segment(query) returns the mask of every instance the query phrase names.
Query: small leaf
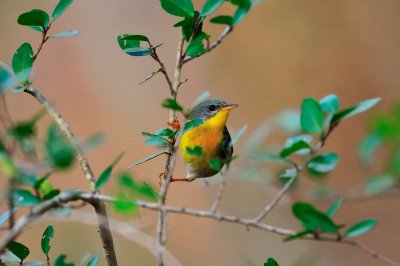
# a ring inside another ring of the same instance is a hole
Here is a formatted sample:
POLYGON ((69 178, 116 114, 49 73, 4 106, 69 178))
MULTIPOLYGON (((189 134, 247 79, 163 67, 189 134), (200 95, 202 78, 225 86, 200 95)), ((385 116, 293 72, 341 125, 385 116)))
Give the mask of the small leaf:
POLYGON ((190 120, 185 123, 184 128, 184 133, 192 129, 193 128, 198 126, 204 123, 203 119, 201 118, 195 118, 197 119, 190 120))
POLYGON ((169 109, 182 112, 183 110, 183 108, 175 99, 171 98, 167 98, 169 99, 165 99, 162 103, 162 106, 168 109, 169 109))
POLYGON ((107 183, 111 176, 113 167, 111 166, 109 166, 102 172, 97 181, 95 185, 95 189, 98 190, 104 186, 107 183))
POLYGON ((184 17, 193 17, 194 15, 194 8, 191 0, 160 0, 161 4, 161 7, 168 13, 175 16, 184 17))
POLYGON ((18 242, 12 242, 8 245, 8 249, 22 261, 26 259, 30 253, 30 252, 29 248, 22 244, 18 242))
POLYGON ((147 157, 132 164, 127 167, 130 168, 131 168, 135 166, 143 163, 153 159, 163 154, 165 154, 165 152, 160 152, 162 153, 154 154, 152 155, 147 157))
POLYGON ((282 241, 286 242, 291 241, 296 239, 305 237, 305 236, 313 233, 313 231, 311 230, 306 230, 299 232, 291 236, 284 238, 284 240, 282 241))
POLYGON ((88 261, 87 266, 96 266, 99 258, 99 254, 96 254, 95 256, 91 258, 89 262, 88 261))
POLYGON ((338 228, 329 216, 317 210, 311 205, 307 203, 303 202, 298 202, 292 205, 292 210, 294 214, 303 224, 307 230, 315 230, 319 229, 326 232, 333 233, 337 233, 338 228))
POLYGON ((42 236, 41 245, 42 250, 45 255, 48 255, 51 248, 50 242, 51 240, 54 236, 54 229, 52 225, 49 225, 45 230, 42 236))
POLYGON ((29 191, 28 190, 16 189, 15 189, 13 194, 13 198, 14 204, 16 207, 29 207, 34 206, 40 203, 40 200, 29 191))
POLYGON ((375 219, 370 219, 359 222, 351 227, 345 232, 344 237, 350 238, 351 237, 356 237, 361 235, 364 234, 369 231, 377 224, 377 220, 375 219))
POLYGON ((316 100, 311 98, 308 98, 303 101, 301 109, 301 125, 303 130, 309 133, 316 134, 320 133, 323 129, 323 120, 324 116, 320 105, 316 100))
POLYGON ((359 147, 358 151, 358 155, 361 160, 364 164, 372 164, 374 160, 374 156, 376 151, 382 144, 382 140, 380 136, 374 134, 370 135, 369 135, 363 139, 359 147))
POLYGON ((223 4, 225 0, 207 0, 203 6, 200 12, 201 16, 205 17, 208 16, 214 12, 223 4))
POLYGON ((336 166, 339 161, 339 156, 335 153, 326 153, 318 155, 310 160, 307 164, 307 168, 311 173, 318 174, 324 174, 329 172, 333 170, 336 166))
POLYGON ((233 18, 232 16, 220 15, 222 16, 217 16, 211 19, 210 22, 216 24, 222 24, 229 25, 229 26, 233 25, 233 18))
POLYGON ((14 212, 15 214, 16 208, 11 209, 13 210, 8 210, 2 214, 0 216, 0 225, 2 224, 10 218, 12 214, 13 216, 14 212))
POLYGON ((13 89, 16 86, 17 82, 17 81, 12 72, 10 67, 6 64, 5 63, 0 61, 0 93, 2 93, 5 91, 13 89))
MULTIPOLYGON (((299 141, 303 141, 309 144, 311 144, 312 140, 313 140, 312 136, 308 135, 298 135, 296 136, 290 137, 286 139, 284 147, 287 148, 291 146, 295 143, 299 141)), ((303 154, 301 155, 309 154, 311 150, 311 148, 312 147, 297 151, 296 150, 296 154, 303 154)))
POLYGON ((154 146, 160 149, 165 149, 170 147, 171 145, 171 143, 163 137, 146 132, 142 132, 142 135, 147 136, 145 143, 151 146, 154 146))
POLYGON ((31 26, 39 26, 43 28, 47 28, 49 25, 49 18, 48 14, 44 11, 39 9, 34 9, 30 11, 22 14, 18 17, 18 22, 20 25, 31 26))
POLYGON ((73 37, 79 35, 79 31, 75 30, 68 30, 70 31, 62 32, 50 35, 47 37, 54 38, 66 38, 73 37))
POLYGON ((155 135, 167 137, 171 136, 174 132, 174 131, 169 128, 163 128, 161 129, 156 132, 155 131, 155 135))
POLYGON ((139 210, 139 209, 138 205, 128 199, 127 199, 121 195, 117 195, 117 199, 118 200, 114 201, 113 206, 116 211, 123 214, 134 214, 138 212, 139 210))
POLYGON ((395 185, 398 181, 397 177, 392 174, 388 173, 387 174, 383 174, 379 175, 369 178, 365 184, 364 188, 364 192, 369 196, 378 194, 390 188, 395 185))
POLYGON ((124 49, 131 48, 140 47, 140 40, 137 40, 139 39, 133 37, 133 40, 129 40, 130 36, 134 36, 136 35, 126 34, 122 34, 124 35, 119 35, 117 38, 120 48, 124 50, 124 49))
POLYGON ((68 8, 71 4, 72 4, 73 0, 60 0, 56 7, 55 8, 52 14, 53 20, 54 21, 62 15, 68 8))
POLYGON ((238 24, 242 21, 249 11, 252 6, 251 2, 247 0, 242 2, 244 2, 244 3, 238 6, 238 7, 233 17, 233 25, 237 25, 238 24))
POLYGON ((140 47, 136 47, 132 48, 129 48, 123 49, 124 52, 132 56, 147 56, 153 54, 153 52, 152 48, 140 47))
POLYGON ((199 146, 195 146, 194 148, 186 147, 186 150, 188 154, 195 156, 200 156, 198 157, 202 156, 203 152, 201 147, 199 146))
POLYGON ((200 55, 206 52, 206 50, 203 43, 203 39, 202 36, 199 36, 191 41, 187 47, 187 49, 186 51, 188 56, 191 57, 195 57, 200 55))
POLYGON ((283 158, 285 158, 292 154, 296 152, 304 149, 308 149, 311 150, 311 149, 310 145, 306 142, 302 140, 301 140, 294 143, 290 146, 286 148, 281 151, 280 156, 283 158))
POLYGON ((337 96, 333 94, 330 94, 321 99, 320 102, 319 102, 322 109, 323 110, 328 113, 333 114, 337 112, 339 108, 339 100, 337 96))
POLYGON ((340 111, 333 116, 330 123, 335 124, 343 120, 365 111, 371 108, 377 104, 381 99, 382 98, 374 98, 372 99, 366 100, 359 103, 358 104, 341 111, 340 111))
POLYGON ((340 198, 332 204, 326 212, 326 214, 330 217, 332 217, 340 207, 342 204, 344 200, 344 198, 340 198))
POLYGON ((58 189, 54 189, 52 190, 43 196, 43 200, 49 200, 60 194, 61 191, 58 189))
POLYGON ((74 159, 74 150, 70 144, 65 138, 63 134, 56 124, 51 124, 48 129, 47 132, 46 148, 47 154, 52 163, 56 168, 61 169, 66 169, 72 166, 74 159))
POLYGON ((74 266, 74 264, 73 263, 69 263, 65 262, 67 256, 63 254, 61 255, 59 255, 56 259, 53 264, 53 266, 74 266))
POLYGON ((17 78, 20 82, 24 83, 28 82, 31 73, 32 67, 34 60, 34 54, 31 45, 28 43, 24 43, 17 49, 14 55, 12 60, 12 64, 13 70, 17 78))
POLYGON ((162 68, 160 68, 150 74, 147 78, 146 76, 146 79, 139 83, 138 85, 140 85, 144 83, 152 78, 159 73, 162 72, 162 68))
POLYGON ((268 258, 266 262, 265 261, 264 266, 279 266, 279 264, 272 258, 268 258))

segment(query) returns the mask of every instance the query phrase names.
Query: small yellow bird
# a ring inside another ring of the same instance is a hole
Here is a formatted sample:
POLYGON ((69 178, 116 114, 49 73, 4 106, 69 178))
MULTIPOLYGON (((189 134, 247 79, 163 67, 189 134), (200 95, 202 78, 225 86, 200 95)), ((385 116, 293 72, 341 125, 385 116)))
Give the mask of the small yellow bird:
POLYGON ((229 116, 230 110, 238 106, 237 104, 231 104, 219 99, 208 99, 195 106, 191 111, 189 115, 189 120, 202 119, 203 123, 190 129, 183 133, 180 140, 179 149, 186 167, 187 173, 186 178, 180 179, 172 179, 172 181, 192 181, 197 178, 203 178, 212 176, 216 174, 221 170, 225 163, 229 164, 233 153, 233 149, 229 132, 225 125, 229 116))

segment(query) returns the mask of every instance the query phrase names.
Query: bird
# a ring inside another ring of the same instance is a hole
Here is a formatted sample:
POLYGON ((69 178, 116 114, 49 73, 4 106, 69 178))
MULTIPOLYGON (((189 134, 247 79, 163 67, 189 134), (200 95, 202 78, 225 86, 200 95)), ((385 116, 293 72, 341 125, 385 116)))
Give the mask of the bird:
POLYGON ((170 181, 185 181, 189 182, 199 178, 204 178, 213 176, 220 172, 225 164, 229 165, 232 158, 233 148, 231 141, 231 137, 226 126, 230 111, 238 106, 237 104, 232 104, 220 99, 208 99, 198 104, 189 111, 188 118, 190 122, 196 119, 201 119, 201 124, 193 127, 183 132, 180 138, 179 149, 181 155, 185 166, 187 174, 186 178, 178 179, 173 179, 170 181), (213 161, 218 163, 212 164, 213 161))

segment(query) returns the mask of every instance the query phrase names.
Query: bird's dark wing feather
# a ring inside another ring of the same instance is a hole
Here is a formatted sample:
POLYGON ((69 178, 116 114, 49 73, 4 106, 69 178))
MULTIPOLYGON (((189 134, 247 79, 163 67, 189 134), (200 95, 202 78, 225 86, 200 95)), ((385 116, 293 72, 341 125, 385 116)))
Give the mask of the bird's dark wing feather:
POLYGON ((229 162, 232 157, 233 151, 233 147, 231 144, 231 137, 228 130, 226 126, 225 125, 223 132, 222 146, 221 159, 228 162, 227 165, 229 165, 229 162))

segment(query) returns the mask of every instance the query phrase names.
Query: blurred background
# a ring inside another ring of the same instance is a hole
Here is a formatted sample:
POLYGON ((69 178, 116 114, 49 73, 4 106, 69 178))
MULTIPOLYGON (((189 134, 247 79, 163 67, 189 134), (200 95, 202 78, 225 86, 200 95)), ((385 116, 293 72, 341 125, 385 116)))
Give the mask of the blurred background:
MULTIPOLYGON (((268 168, 262 169, 265 176, 254 177, 239 174, 253 167, 240 157, 247 138, 283 110, 299 108, 303 97, 320 98, 330 93, 336 93, 341 100, 341 107, 346 107, 365 99, 381 96, 382 100, 376 108, 341 124, 328 141, 325 150, 337 152, 342 159, 336 169, 329 177, 326 184, 335 188, 360 187, 369 174, 359 163, 357 152, 361 139, 366 134, 368 117, 375 113, 388 111, 398 98, 400 59, 400 2, 396 0, 341 0, 331 1, 309 0, 268 0, 254 7, 242 23, 211 53, 191 62, 185 67, 181 78, 189 80, 180 89, 179 101, 188 107, 194 99, 204 91, 210 91, 211 95, 241 105, 231 113, 228 128, 234 133, 246 123, 250 126, 234 149, 240 158, 234 162, 221 206, 221 212, 252 218, 273 196, 279 187, 272 184, 273 171, 268 168)), ((137 0, 87 0, 75 2, 66 13, 51 28, 52 33, 75 29, 81 33, 75 38, 49 40, 34 67, 33 82, 55 105, 70 124, 79 139, 83 141, 96 132, 106 134, 106 143, 87 155, 97 175, 123 150, 127 153, 118 166, 122 171, 128 165, 155 152, 154 148, 144 145, 140 131, 153 132, 167 124, 168 111, 159 104, 170 95, 163 76, 159 75, 142 85, 137 85, 159 66, 149 57, 132 57, 123 53, 118 46, 116 36, 125 33, 147 35, 154 44, 165 44, 157 50, 171 75, 180 31, 172 26, 179 18, 168 15, 160 8, 159 1, 137 0)), ((304 266, 309 265, 382 265, 379 261, 351 246, 307 241, 284 243, 279 236, 233 224, 177 215, 170 215, 167 249, 184 265, 262 265, 266 258, 273 257, 282 265, 304 266)), ((398 247, 400 243, 398 227, 400 217, 398 209, 400 198, 396 196, 347 201, 335 216, 337 221, 352 224, 365 218, 374 217, 378 219, 378 227, 359 239, 378 252, 399 261, 398 247)), ((35 49, 40 42, 41 35, 16 23, 18 15, 35 7, 51 12, 58 1, 32 0, 1 0, 0 5, 0 60, 10 64, 15 50, 21 43, 29 41, 35 49)), ((155 260, 149 249, 143 247, 144 243, 151 248, 156 229, 156 213, 144 210, 139 216, 122 216, 110 210, 112 218, 124 221, 142 230, 132 234, 135 241, 119 234, 114 235, 120 265, 153 265, 155 260)), ((102 252, 96 226, 72 222, 53 222, 56 231, 52 250, 53 258, 60 253, 68 254, 69 260, 77 262, 87 251, 102 252)), ((172 184, 168 197, 168 204, 207 209, 213 201, 218 183, 211 180, 210 187, 199 181, 188 184, 172 184)), ((286 198, 266 219, 267 223, 297 230, 301 228, 291 213, 291 202, 295 200, 308 200, 325 210, 335 199, 317 201, 307 198, 310 180, 302 176, 299 190, 286 198)), ((27 119, 40 109, 40 105, 27 94, 7 94, 9 109, 14 120, 27 119)), ((164 167, 162 157, 129 170, 141 179, 158 187, 158 176, 164 167)), ((44 229, 49 222, 45 220, 28 229, 19 239, 32 249, 31 259, 42 259, 38 242, 44 229)), ((76 166, 73 171, 63 172, 51 178, 61 188, 88 188, 79 170, 76 166)), ((271 129, 272 133, 266 135, 262 145, 282 143, 279 130, 271 129)), ((206 24, 204 30, 215 38, 223 30, 222 26, 206 24)), ((43 139, 50 119, 46 117, 40 121, 40 135, 43 139)), ((218 14, 231 14, 234 10, 225 3, 218 14)), ((114 190, 115 184, 112 180, 102 192, 110 195, 114 190)), ((174 175, 181 178, 185 173, 180 162, 174 175)), ((194 1, 198 10, 204 1, 194 1)))

